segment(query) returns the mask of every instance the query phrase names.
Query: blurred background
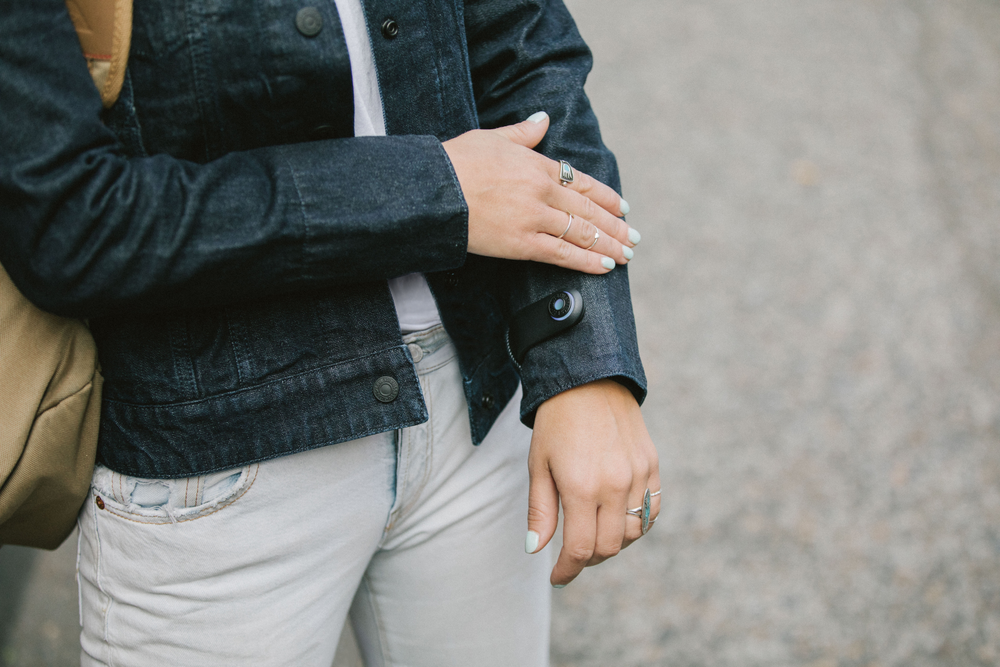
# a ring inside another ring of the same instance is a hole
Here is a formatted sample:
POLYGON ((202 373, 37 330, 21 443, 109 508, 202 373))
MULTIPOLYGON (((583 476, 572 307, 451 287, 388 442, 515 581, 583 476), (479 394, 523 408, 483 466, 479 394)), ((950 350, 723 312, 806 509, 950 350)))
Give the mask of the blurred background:
MULTIPOLYGON (((643 411, 661 453, 664 509, 654 530, 627 551, 554 594, 553 661, 555 666, 895 667, 1000 665, 1000 0, 567 0, 597 60, 588 87, 608 144, 619 157, 631 223, 644 237, 629 270, 650 394, 643 411)), ((0 666, 78 665, 74 540, 52 554, 5 547, 0 552, 0 666)), ((337 665, 356 664, 349 642, 337 665)))

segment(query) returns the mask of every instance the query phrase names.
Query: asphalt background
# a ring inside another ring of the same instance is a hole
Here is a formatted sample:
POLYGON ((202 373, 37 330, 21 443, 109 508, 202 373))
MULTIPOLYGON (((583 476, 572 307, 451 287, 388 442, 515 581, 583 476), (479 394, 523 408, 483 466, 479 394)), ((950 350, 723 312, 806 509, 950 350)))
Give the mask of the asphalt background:
MULTIPOLYGON (((633 224, 644 236, 629 271, 650 395, 643 412, 662 454, 663 510, 655 529, 635 546, 556 593, 553 626, 554 665, 892 667, 1000 665, 1000 1, 989 0, 568 0, 597 60, 588 88, 608 144, 618 154, 633 224)), ((0 549, 0 666, 77 664, 74 545, 48 555, 14 548, 0 549)))

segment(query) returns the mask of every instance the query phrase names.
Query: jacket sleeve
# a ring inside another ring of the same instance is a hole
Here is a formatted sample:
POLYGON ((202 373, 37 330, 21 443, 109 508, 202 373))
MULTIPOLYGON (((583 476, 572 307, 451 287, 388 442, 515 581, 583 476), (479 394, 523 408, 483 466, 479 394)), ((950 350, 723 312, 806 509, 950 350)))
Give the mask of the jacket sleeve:
POLYGON ((439 140, 428 136, 329 140, 236 152, 201 165, 162 155, 126 158, 113 133, 101 123, 101 101, 91 80, 63 0, 0 1, 0 101, 0 261, 29 300, 54 313, 87 317, 118 311, 154 311, 224 304, 266 295, 459 267, 466 259, 467 211, 460 187, 439 140), (379 239, 379 252, 371 253, 373 238, 379 239), (400 171, 399 164, 421 166, 400 171))
MULTIPOLYGON (((562 0, 465 0, 466 26, 475 96, 481 127, 493 128, 518 122, 537 111, 546 111, 550 117, 550 129, 537 150, 553 159, 561 159, 621 192, 615 156, 602 144, 598 123, 583 88, 592 63, 590 53, 562 0)), ((574 287, 580 290, 586 305, 586 315, 576 327, 529 350, 520 369, 523 388, 521 419, 531 427, 537 407, 547 399, 567 389, 601 378, 612 378, 629 388, 641 404, 646 394, 646 381, 639 356, 626 266, 620 266, 604 276, 591 276, 539 263, 508 262, 509 302, 505 305, 511 313, 559 289, 574 287)))

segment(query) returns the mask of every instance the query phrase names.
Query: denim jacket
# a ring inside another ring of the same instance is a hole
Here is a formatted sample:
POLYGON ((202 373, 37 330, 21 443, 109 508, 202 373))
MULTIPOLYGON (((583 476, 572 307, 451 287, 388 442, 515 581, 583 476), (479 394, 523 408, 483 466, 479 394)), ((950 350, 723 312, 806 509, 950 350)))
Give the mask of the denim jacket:
POLYGON ((363 0, 389 137, 354 138, 351 70, 341 24, 332 0, 164 0, 136 2, 129 66, 122 95, 113 108, 103 112, 62 0, 0 1, 0 261, 26 296, 48 311, 89 318, 106 378, 98 456, 110 469, 146 477, 181 477, 218 470, 423 422, 428 416, 408 350, 403 344, 386 279, 424 271, 459 355, 474 443, 479 444, 522 380, 521 416, 530 427, 537 406, 560 391, 600 378, 616 378, 642 400, 645 394, 625 266, 597 278, 546 265, 467 255, 468 207, 441 142, 477 127, 490 128, 518 122, 540 109, 550 113, 551 127, 539 150, 619 188, 615 159, 603 144, 583 86, 592 61, 562 0, 363 0), (579 326, 528 351, 519 377, 507 354, 503 336, 511 314, 560 287, 580 290, 588 311, 579 326), (323 19, 319 31, 298 28, 297 14, 311 1, 323 19), (399 385, 396 397, 376 397, 372 387, 386 376, 399 385))

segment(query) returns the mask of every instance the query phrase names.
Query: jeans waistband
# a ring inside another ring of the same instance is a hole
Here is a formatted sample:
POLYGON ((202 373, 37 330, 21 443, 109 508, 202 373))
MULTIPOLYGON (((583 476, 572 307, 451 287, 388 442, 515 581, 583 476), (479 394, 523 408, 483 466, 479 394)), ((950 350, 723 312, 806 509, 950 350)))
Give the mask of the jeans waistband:
POLYGON ((411 356, 419 371, 422 365, 426 366, 429 357, 443 347, 451 345, 451 340, 447 333, 442 325, 437 325, 425 330, 408 333, 403 336, 403 341, 409 349, 411 356))

